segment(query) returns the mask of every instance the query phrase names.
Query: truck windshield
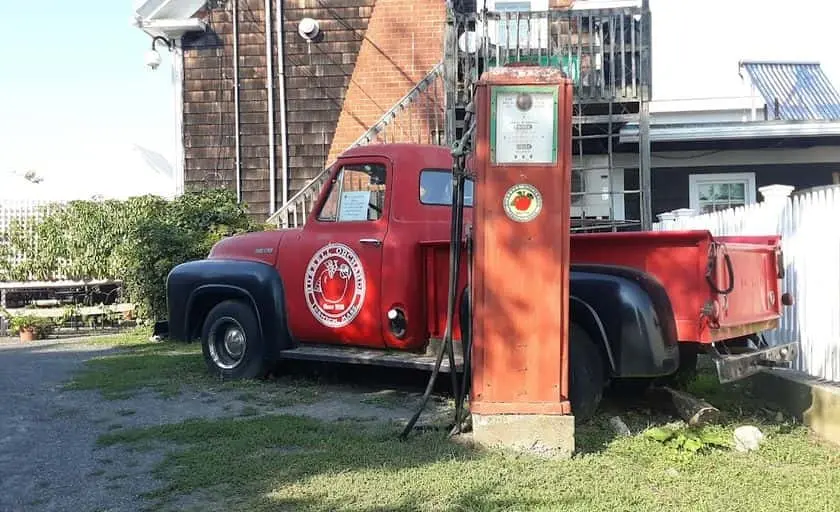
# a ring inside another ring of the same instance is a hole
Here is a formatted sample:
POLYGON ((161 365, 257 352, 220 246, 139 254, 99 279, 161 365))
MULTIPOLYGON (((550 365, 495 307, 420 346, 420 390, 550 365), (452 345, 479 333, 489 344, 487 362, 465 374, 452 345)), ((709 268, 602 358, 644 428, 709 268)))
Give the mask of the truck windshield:
MULTIPOLYGON (((425 169, 420 172, 419 195, 420 202, 425 205, 430 205, 451 206, 452 202, 452 194, 451 171, 447 169, 425 169)), ((474 182, 468 178, 465 182, 464 207, 473 207, 473 202, 474 182)))

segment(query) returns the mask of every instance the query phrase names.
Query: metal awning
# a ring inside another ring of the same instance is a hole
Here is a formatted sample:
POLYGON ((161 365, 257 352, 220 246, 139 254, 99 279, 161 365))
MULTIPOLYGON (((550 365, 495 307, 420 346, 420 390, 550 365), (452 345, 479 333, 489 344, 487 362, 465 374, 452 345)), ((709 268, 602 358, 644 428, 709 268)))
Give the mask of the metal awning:
POLYGON ((767 106, 767 114, 769 119, 796 120, 840 120, 840 95, 822 69, 819 63, 741 61, 738 68, 745 70, 752 84, 762 96, 767 106))

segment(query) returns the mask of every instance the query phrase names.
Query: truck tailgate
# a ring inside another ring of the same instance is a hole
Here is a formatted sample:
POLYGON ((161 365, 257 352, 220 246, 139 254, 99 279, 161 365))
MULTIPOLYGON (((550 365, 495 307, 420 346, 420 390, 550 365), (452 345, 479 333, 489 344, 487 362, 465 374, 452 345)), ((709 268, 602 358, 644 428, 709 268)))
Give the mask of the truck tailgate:
POLYGON ((707 231, 676 231, 670 232, 597 233, 573 235, 571 239, 571 264, 594 263, 632 267, 646 272, 661 282, 672 302, 680 341, 709 343, 763 331, 777 327, 781 313, 780 277, 781 273, 780 236, 714 237, 707 231))

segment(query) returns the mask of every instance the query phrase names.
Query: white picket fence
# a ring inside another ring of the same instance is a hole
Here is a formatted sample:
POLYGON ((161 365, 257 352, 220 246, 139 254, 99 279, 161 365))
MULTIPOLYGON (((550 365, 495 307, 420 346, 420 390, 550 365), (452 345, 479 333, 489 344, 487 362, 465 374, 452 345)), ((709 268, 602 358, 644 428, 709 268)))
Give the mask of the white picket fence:
MULTIPOLYGON (((30 200, 12 200, 0 199, 0 235, 6 232, 15 220, 21 220, 29 218, 40 219, 42 207, 47 206, 53 202, 48 201, 30 200)), ((10 260, 15 261, 20 259, 21 255, 12 255, 10 260)))
POLYGON ((713 235, 758 235, 781 234, 786 268, 782 289, 794 295, 795 305, 785 308, 780 327, 764 334, 770 343, 799 340, 801 351, 796 368, 818 378, 840 382, 840 186, 825 187, 791 195, 792 187, 775 185, 759 189, 765 199, 760 203, 697 216, 687 209, 659 215, 661 222, 654 225, 654 230, 708 229, 713 235))

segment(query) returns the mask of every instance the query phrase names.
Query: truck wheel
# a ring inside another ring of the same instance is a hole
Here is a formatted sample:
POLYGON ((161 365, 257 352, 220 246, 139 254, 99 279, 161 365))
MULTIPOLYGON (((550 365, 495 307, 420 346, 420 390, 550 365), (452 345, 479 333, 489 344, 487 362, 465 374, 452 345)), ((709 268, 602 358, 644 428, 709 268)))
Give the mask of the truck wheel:
POLYGON ((211 374, 224 379, 250 379, 266 377, 267 369, 264 345, 256 315, 250 306, 238 300, 226 300, 213 307, 205 319, 202 330, 202 349, 205 361, 211 374))
POLYGON ((571 323, 569 329, 569 397, 572 409, 572 413, 577 421, 585 421, 591 418, 597 410, 601 400, 605 381, 603 362, 600 352, 586 331, 577 324, 571 323))

